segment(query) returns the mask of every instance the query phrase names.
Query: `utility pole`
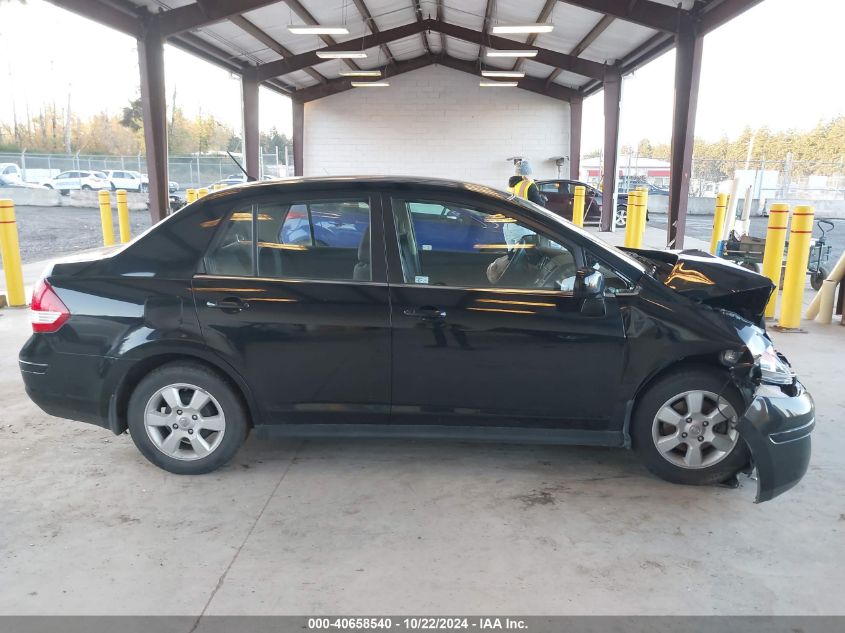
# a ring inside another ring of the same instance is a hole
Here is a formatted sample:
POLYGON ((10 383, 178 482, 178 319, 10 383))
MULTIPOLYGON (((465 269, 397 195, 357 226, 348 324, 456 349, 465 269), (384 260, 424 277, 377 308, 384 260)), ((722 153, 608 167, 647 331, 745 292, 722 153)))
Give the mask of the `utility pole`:
POLYGON ((64 134, 64 138, 65 150, 67 154, 72 154, 71 141, 71 125, 72 121, 71 104, 71 85, 69 82, 68 87, 68 97, 66 115, 66 120, 64 134))

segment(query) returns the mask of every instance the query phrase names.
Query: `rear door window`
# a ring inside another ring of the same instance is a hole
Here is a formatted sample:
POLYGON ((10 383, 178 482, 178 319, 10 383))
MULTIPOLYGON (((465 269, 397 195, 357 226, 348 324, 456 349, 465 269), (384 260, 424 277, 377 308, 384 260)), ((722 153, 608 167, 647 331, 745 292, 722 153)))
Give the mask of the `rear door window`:
POLYGON ((370 205, 368 200, 339 199, 280 203, 265 202, 242 206, 230 213, 221 226, 215 242, 204 260, 206 273, 210 275, 302 279, 350 281, 372 281, 370 262, 370 205))

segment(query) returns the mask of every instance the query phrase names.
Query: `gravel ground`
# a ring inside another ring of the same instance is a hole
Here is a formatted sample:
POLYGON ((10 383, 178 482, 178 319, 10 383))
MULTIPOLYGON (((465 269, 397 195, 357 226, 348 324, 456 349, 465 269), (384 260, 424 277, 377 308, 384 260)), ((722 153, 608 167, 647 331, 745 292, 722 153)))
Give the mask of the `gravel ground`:
MULTIPOLYGON (((53 207, 29 207, 24 206, 15 208, 19 235, 22 261, 26 263, 48 259, 61 255, 102 246, 102 236, 99 209, 89 208, 53 207)), ((148 211, 130 211, 131 234, 135 236, 150 226, 150 217, 148 211)), ((117 214, 115 210, 113 217, 116 238, 119 238, 117 214)))

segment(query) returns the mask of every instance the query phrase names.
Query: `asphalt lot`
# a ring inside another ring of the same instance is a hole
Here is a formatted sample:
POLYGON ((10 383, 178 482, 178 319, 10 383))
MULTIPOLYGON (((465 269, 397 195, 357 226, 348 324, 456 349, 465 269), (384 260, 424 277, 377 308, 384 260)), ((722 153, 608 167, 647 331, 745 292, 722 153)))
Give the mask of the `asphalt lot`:
MULTIPOLYGON (((697 215, 688 215, 686 226, 686 235, 709 241, 712 234, 713 216, 697 215)), ((828 233, 827 243, 831 245, 831 266, 845 250, 845 220, 833 219, 834 229, 828 233)), ((751 218, 751 223, 750 234, 757 237, 766 237, 768 218, 756 216, 751 218)), ((665 214, 656 214, 651 214, 649 225, 665 229, 667 225, 665 214)), ((818 238, 821 234, 817 225, 814 225, 813 237, 818 238)))

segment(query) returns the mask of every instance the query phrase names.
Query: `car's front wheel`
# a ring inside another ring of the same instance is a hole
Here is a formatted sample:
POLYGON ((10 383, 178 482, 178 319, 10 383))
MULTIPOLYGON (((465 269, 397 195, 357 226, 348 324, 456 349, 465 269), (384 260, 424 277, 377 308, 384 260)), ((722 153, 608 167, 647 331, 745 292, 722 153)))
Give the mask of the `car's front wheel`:
POLYGON ((615 222, 616 226, 621 228, 627 226, 627 206, 623 205, 619 205, 616 210, 615 218, 615 222))
POLYGON ((645 466, 653 473, 669 482, 692 485, 705 485, 723 482, 739 472, 748 462, 748 449, 735 427, 738 417, 743 412, 742 398, 725 373, 705 367, 689 367, 673 373, 658 381, 642 395, 634 412, 631 435, 634 450, 645 466))
POLYGON ((128 407, 128 427, 133 440, 140 451, 149 461, 172 473, 194 475, 213 471, 228 462, 236 453, 248 435, 249 429, 248 416, 240 399, 232 387, 215 372, 202 365, 187 362, 169 364, 155 370, 139 382, 132 395, 128 407))

